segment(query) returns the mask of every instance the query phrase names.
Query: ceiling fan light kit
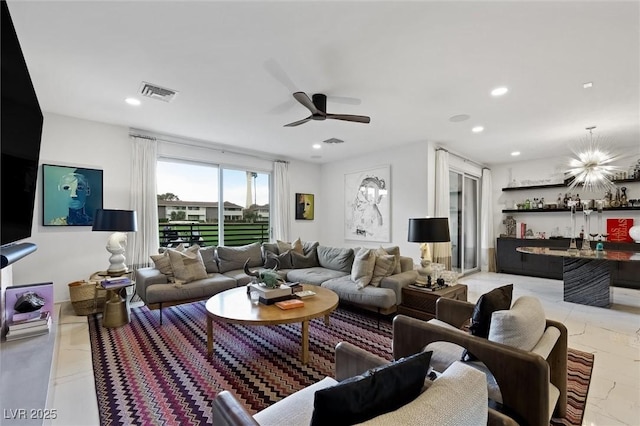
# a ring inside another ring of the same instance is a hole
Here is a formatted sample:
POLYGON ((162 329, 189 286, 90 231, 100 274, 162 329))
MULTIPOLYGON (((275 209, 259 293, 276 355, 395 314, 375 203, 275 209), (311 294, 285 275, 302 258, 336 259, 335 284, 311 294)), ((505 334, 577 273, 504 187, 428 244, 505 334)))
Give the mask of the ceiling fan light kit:
POLYGON ((305 92, 296 92, 292 95, 297 101, 308 109, 312 113, 307 118, 286 124, 285 127, 294 127, 305 123, 311 120, 322 121, 330 119, 363 123, 370 123, 370 117, 358 115, 340 114, 332 114, 326 112, 326 104, 327 96, 323 94, 313 94, 311 99, 305 92))

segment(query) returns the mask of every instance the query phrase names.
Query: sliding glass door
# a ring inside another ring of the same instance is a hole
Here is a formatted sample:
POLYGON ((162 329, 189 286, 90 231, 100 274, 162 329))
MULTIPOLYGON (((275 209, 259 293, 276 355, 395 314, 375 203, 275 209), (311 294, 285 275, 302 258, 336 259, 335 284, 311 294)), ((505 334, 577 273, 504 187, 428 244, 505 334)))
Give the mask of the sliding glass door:
POLYGON ((452 269, 463 274, 479 269, 480 214, 479 209, 479 178, 462 172, 450 171, 450 208, 452 255, 452 269))

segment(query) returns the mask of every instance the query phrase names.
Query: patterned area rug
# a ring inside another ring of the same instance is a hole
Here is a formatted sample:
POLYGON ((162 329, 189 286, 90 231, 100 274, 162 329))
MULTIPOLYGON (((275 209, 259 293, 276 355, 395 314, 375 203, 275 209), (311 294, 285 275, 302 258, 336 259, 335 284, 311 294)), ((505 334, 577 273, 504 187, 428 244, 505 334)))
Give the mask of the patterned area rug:
MULTIPOLYGON (((310 325, 310 359, 308 365, 300 363, 300 324, 248 327, 214 322, 214 355, 210 360, 206 354, 206 327, 204 302, 163 309, 163 325, 159 326, 159 312, 144 307, 132 309, 131 324, 113 329, 106 329, 101 326, 101 315, 89 316, 89 324, 98 406, 102 425, 148 424, 161 425, 198 425, 212 423, 210 402, 219 390, 230 390, 253 414, 292 393, 333 374, 334 348, 339 341, 348 341, 384 358, 391 359, 391 322, 383 319, 378 330, 376 317, 367 312, 338 308, 331 316, 331 324, 326 327, 322 319, 313 320, 310 325)), ((569 415, 567 419, 554 419, 553 424, 580 424, 584 410, 594 356, 570 349, 569 415)))

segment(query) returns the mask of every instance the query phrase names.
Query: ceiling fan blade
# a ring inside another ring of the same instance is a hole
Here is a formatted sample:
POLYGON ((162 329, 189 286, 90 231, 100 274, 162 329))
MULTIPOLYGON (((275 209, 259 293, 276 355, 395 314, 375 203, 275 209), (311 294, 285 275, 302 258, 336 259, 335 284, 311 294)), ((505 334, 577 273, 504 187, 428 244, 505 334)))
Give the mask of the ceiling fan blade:
POLYGON ((339 120, 355 122, 364 123, 370 123, 370 117, 366 116, 357 115, 337 114, 326 114, 326 118, 331 119, 335 119, 339 120))
POLYGON ((320 112, 319 111, 305 92, 295 92, 293 95, 294 98, 304 106, 308 109, 309 109, 312 114, 317 114, 320 112))
POLYGON ((312 120, 312 116, 307 117, 307 118, 300 120, 287 124, 284 125, 284 127, 292 127, 300 125, 312 120))
POLYGON ((271 58, 265 61, 263 65, 266 71, 271 75, 285 87, 286 87, 290 94, 299 90, 284 70, 278 63, 275 59, 271 58))

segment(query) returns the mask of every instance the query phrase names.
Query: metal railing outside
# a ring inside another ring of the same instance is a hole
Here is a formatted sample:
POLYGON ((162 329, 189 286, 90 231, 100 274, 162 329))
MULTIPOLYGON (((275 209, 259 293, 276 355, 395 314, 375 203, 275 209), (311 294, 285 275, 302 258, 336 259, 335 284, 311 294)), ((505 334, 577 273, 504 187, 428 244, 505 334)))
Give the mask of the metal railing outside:
MULTIPOLYGON (((181 243, 186 245, 197 244, 202 247, 219 245, 219 224, 215 223, 160 223, 159 227, 160 247, 174 247, 181 243)), ((228 222, 224 224, 224 246, 240 246, 256 242, 269 242, 269 222, 245 223, 230 223, 228 222)))

